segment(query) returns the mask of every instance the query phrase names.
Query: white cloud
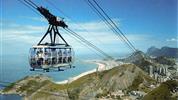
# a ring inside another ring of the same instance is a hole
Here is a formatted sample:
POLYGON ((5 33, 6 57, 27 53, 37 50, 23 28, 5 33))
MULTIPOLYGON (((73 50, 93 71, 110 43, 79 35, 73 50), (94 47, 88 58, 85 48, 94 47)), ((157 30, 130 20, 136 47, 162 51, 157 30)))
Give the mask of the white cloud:
MULTIPOLYGON (((90 32, 104 32, 108 31, 108 25, 107 27, 103 21, 100 21, 96 20, 96 21, 82 22, 72 23, 68 23, 70 24, 69 27, 70 28, 74 29, 76 31, 80 31, 85 32, 86 30, 90 32)), ((118 23, 119 20, 117 19, 112 20, 118 25, 119 25, 119 21, 118 23)))
POLYGON ((90 32, 93 31, 105 31, 106 29, 105 25, 103 24, 101 23, 103 22, 99 22, 98 21, 94 22, 90 22, 80 23, 75 23, 77 24, 71 23, 73 24, 69 25, 69 29, 71 27, 73 29, 77 31, 85 31, 85 29, 89 30, 90 32))
POLYGON ((171 39, 166 39, 167 42, 178 42, 178 38, 169 38, 171 39))
MULTIPOLYGON (((121 46, 125 44, 119 39, 118 39, 114 33, 108 29, 106 25, 101 21, 92 21, 88 22, 83 22, 79 23, 79 22, 75 24, 71 22, 71 23, 68 24, 70 28, 83 37, 98 47, 102 49, 104 49, 110 46, 114 46, 117 45, 116 48, 118 48, 123 47, 121 46)), ((47 31, 48 25, 44 26, 30 25, 24 25, 13 23, 7 25, 11 26, 12 27, 4 28, 2 32, 3 36, 3 40, 8 41, 12 41, 10 42, 15 43, 14 41, 17 41, 23 43, 33 44, 37 44, 42 37, 45 33, 47 31)), ((59 28, 59 31, 69 44, 70 44, 75 48, 82 50, 87 49, 73 38, 75 37, 71 37, 66 34, 66 31, 62 30, 64 29, 59 28)), ((125 34, 126 36, 132 43, 138 41, 142 41, 146 38, 150 38, 149 37, 145 35, 135 34, 125 34)), ((117 19, 114 19, 115 23, 119 23, 117 19)))
POLYGON ((26 25, 22 25, 14 23, 9 23, 11 24, 8 24, 7 28, 2 29, 2 40, 6 42, 7 41, 9 41, 10 43, 10 41, 14 43, 14 41, 18 41, 20 42, 34 44, 34 41, 37 41, 37 38, 39 41, 40 37, 41 35, 42 37, 41 33, 45 33, 47 28, 46 26, 38 26, 26 25))

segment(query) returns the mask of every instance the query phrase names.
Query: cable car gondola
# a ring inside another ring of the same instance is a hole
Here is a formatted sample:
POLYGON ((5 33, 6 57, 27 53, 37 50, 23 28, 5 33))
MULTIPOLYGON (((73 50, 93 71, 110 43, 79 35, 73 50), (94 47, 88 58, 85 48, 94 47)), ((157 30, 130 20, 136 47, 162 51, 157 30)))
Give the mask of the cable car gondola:
POLYGON ((71 46, 66 46, 65 44, 63 45, 58 45, 54 46, 46 45, 40 45, 34 46, 31 48, 30 49, 30 57, 29 61, 30 65, 32 68, 32 70, 39 69, 44 69, 48 71, 51 68, 58 68, 59 71, 61 69, 59 68, 65 66, 69 66, 71 67, 74 60, 73 57, 74 59, 74 52, 71 46))
POLYGON ((30 49, 29 58, 29 62, 32 69, 30 70, 33 71, 36 69, 43 69, 47 71, 48 72, 50 68, 58 68, 59 71, 60 69, 60 67, 70 66, 71 69, 72 64, 74 61, 74 52, 72 48, 65 40, 61 35, 58 30, 58 27, 66 28, 68 27, 64 22, 63 20, 58 21, 56 16, 52 15, 46 8, 35 6, 37 7, 36 9, 48 20, 49 24, 49 25, 48 29, 46 33, 42 38, 39 43, 31 48, 30 49), (50 42, 49 42, 42 44, 42 42, 44 39, 49 33, 50 38, 50 42), (57 44, 56 39, 57 35, 64 43, 58 43, 57 44))
POLYGON ((24 0, 22 3, 31 9, 35 12, 37 12, 33 10, 35 9, 48 21, 49 25, 48 29, 46 33, 42 38, 38 44, 34 46, 30 49, 29 58, 29 62, 32 69, 30 70, 34 71, 36 69, 43 69, 47 71, 49 71, 50 68, 58 68, 59 71, 60 69, 60 67, 66 66, 70 66, 71 68, 73 61, 74 63, 74 52, 72 48, 65 40, 61 35, 58 30, 58 27, 60 27, 64 29, 75 37, 80 40, 88 46, 94 49, 104 56, 108 58, 113 59, 113 58, 94 45, 70 29, 68 27, 63 20, 60 20, 58 21, 57 17, 50 13, 48 9, 44 8, 41 5, 40 7, 30 0, 24 0), (50 38, 50 42, 49 42, 42 44, 43 39, 48 35, 49 33, 50 38), (56 43, 56 36, 59 36, 60 38, 64 43, 56 43))

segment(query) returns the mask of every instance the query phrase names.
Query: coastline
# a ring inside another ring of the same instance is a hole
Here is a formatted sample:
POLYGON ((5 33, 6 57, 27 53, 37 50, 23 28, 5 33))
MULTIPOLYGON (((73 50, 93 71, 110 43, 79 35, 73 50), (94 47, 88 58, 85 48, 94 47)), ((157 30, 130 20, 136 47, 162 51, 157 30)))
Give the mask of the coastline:
POLYGON ((68 79, 69 80, 65 80, 56 82, 53 83, 60 84, 65 84, 70 83, 86 75, 93 73, 97 71, 103 71, 107 69, 106 66, 107 68, 107 64, 100 60, 96 60, 98 61, 94 60, 94 61, 92 60, 90 61, 85 61, 88 63, 93 63, 98 65, 96 68, 82 73, 78 75, 68 79))
POLYGON ((101 72, 102 71, 111 69, 115 67, 123 64, 123 62, 117 62, 110 60, 111 61, 97 60, 87 60, 84 62, 91 63, 99 65, 94 69, 84 72, 78 75, 68 79, 68 80, 59 81, 55 82, 54 80, 54 83, 59 84, 65 84, 70 83, 84 76, 98 71, 101 72))

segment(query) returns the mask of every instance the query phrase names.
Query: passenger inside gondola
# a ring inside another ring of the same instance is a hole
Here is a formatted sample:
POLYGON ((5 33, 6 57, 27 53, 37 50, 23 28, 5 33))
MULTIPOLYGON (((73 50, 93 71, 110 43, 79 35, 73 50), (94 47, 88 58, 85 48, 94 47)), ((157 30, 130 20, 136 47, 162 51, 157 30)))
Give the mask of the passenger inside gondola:
POLYGON ((36 66, 36 61, 33 57, 33 59, 31 59, 31 61, 30 65, 34 67, 36 66))
POLYGON ((62 48, 64 47, 60 48, 42 47, 43 48, 39 47, 41 48, 34 48, 30 50, 30 64, 32 68, 47 68, 56 67, 65 66, 72 63, 73 56, 72 55, 72 49, 70 48, 62 48))
POLYGON ((37 61, 38 66, 41 66, 43 63, 43 58, 39 58, 37 61))
POLYGON ((57 62, 57 53, 56 48, 52 48, 51 50, 52 54, 52 64, 56 64, 57 62))
POLYGON ((37 62, 38 66, 41 66, 43 63, 43 52, 41 48, 37 50, 37 62))
POLYGON ((68 54, 67 52, 68 57, 67 55, 68 59, 68 62, 71 62, 72 57, 71 56, 71 49, 68 49, 68 54))
POLYGON ((45 47, 44 52, 44 57, 45 63, 44 64, 48 65, 48 53, 45 47))
POLYGON ((61 49, 59 49, 58 54, 58 64, 62 63, 62 53, 61 49))
POLYGON ((45 47, 44 51, 45 50, 44 56, 45 62, 46 65, 50 65, 51 64, 51 60, 50 57, 51 59, 50 55, 51 57, 50 49, 46 49, 45 47))
POLYGON ((40 48, 38 52, 38 58, 43 58, 43 52, 41 48, 40 48))
POLYGON ((63 56, 63 63, 67 63, 67 51, 68 50, 64 49, 63 56))

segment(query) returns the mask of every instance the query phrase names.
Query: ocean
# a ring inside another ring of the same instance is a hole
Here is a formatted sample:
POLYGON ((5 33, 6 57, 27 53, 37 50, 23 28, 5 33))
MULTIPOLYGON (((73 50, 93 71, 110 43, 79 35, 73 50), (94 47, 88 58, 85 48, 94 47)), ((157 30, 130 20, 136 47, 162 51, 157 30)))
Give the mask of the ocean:
MULTIPOLYGON (((102 59, 98 57, 93 55, 86 55, 75 56, 75 60, 76 59, 73 65, 75 68, 68 69, 70 68, 68 68, 63 71, 57 71, 57 69, 55 70, 50 70, 50 72, 46 72, 42 70, 32 71, 30 71, 30 66, 28 60, 28 55, 19 55, 13 54, 15 55, 0 55, 0 81, 3 82, 14 82, 23 78, 26 76, 32 75, 41 74, 48 76, 54 81, 57 81, 55 82, 66 80, 76 76, 82 73, 93 69, 99 66, 93 63, 89 63, 85 60, 102 59)), ((13 94, 5 95, 0 94, 0 100, 21 100, 22 98, 21 96, 13 94)), ((3 87, 9 85, 7 84, 4 85, 0 84, 0 89, 1 89, 5 88, 3 87)))
POLYGON ((0 93, 0 100, 22 100, 22 97, 18 95, 14 94, 9 94, 1 95, 0 93))
MULTIPOLYGON (((1 59, 0 74, 0 81, 7 82, 14 82, 23 78, 26 76, 38 74, 42 74, 50 77, 54 81, 61 81, 66 80, 70 78, 78 75, 82 73, 93 69, 97 67, 97 65, 93 63, 89 63, 85 62, 87 56, 85 55, 86 58, 82 58, 85 60, 78 60, 77 57, 74 64, 75 68, 65 68, 64 71, 57 71, 57 69, 55 70, 50 70, 50 72, 46 72, 42 70, 32 71, 30 71, 30 68, 28 60, 28 55, 3 55, 2 57, 1 55, 1 59)), ((88 57, 89 59, 89 56, 88 57)))

